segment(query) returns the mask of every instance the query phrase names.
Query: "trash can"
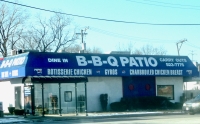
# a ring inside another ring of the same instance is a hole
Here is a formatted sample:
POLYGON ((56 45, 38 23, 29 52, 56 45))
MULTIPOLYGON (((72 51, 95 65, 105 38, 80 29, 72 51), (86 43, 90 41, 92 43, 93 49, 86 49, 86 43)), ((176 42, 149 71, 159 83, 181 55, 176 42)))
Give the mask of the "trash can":
POLYGON ((0 117, 4 117, 3 110, 3 104, 4 103, 0 102, 0 117))
POLYGON ((108 94, 101 94, 100 97, 100 101, 102 108, 103 111, 107 111, 108 98, 108 94))

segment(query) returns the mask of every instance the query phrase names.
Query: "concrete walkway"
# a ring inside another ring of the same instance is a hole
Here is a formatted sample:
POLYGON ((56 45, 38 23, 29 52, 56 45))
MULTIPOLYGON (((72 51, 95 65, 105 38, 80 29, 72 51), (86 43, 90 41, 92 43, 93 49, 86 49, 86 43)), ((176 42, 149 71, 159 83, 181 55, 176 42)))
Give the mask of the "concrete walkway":
POLYGON ((173 114, 171 115, 184 114, 180 111, 182 110, 167 110, 165 111, 149 111, 131 112, 107 112, 89 113, 88 113, 87 117, 85 113, 80 114, 76 116, 75 114, 62 114, 62 116, 58 115, 45 115, 45 117, 39 116, 37 116, 27 115, 26 118, 24 116, 10 115, 3 115, 5 116, 0 118, 0 123, 16 123, 27 122, 25 123, 32 122, 40 122, 57 121, 62 121, 72 119, 85 119, 103 118, 122 116, 126 117, 131 116, 143 116, 160 115, 166 115, 173 114))
POLYGON ((14 123, 27 122, 31 122, 31 121, 24 118, 24 116, 10 115, 4 115, 4 117, 0 117, 0 123, 14 123))

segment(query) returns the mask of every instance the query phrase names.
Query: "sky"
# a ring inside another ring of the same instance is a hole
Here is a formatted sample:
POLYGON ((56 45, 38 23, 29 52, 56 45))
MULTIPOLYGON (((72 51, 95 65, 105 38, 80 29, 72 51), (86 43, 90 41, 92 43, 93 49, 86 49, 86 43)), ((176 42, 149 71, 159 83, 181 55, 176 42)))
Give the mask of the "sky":
MULTIPOLYGON (((11 0, 6 0, 11 2, 15 2, 26 5, 49 10, 58 11, 69 14, 77 15, 86 17, 99 18, 97 19, 92 19, 74 16, 71 16, 74 24, 80 27, 79 34, 82 28, 83 30, 87 27, 89 27, 86 31, 87 35, 83 38, 86 44, 86 48, 98 47, 105 53, 118 50, 118 46, 125 46, 131 43, 133 45, 133 49, 137 49, 143 46, 147 45, 151 45, 154 47, 163 48, 167 51, 167 55, 178 55, 177 42, 185 40, 180 48, 181 43, 179 43, 179 51, 180 55, 184 56, 188 56, 192 61, 200 63, 200 0, 133 0, 17 0, 19 1, 11 0), (199 24, 199 25, 150 25, 152 24, 199 24), (115 21, 106 21, 101 19, 113 20, 115 21), (136 23, 123 23, 125 22, 138 22, 136 23), (123 22, 115 22, 117 21, 125 21, 123 22), (142 23, 150 23, 148 24, 140 24, 142 23)), ((30 8, 26 8, 27 12, 29 12, 31 16, 33 16, 39 13, 44 17, 48 17, 52 16, 52 12, 47 12, 30 8)), ((81 38, 80 41, 81 44, 81 38)))

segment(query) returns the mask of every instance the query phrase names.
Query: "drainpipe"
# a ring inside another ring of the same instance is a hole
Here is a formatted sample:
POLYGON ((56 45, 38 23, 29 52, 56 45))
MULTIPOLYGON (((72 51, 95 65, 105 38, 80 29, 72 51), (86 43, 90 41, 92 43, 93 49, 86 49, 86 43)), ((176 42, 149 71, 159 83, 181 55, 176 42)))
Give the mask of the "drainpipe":
POLYGON ((26 108, 25 103, 26 105, 25 98, 25 86, 26 86, 24 82, 24 118, 28 117, 26 115, 26 108))
POLYGON ((75 94, 76 106, 76 117, 78 115, 77 102, 77 83, 75 83, 75 94))
POLYGON ((85 81, 85 108, 86 116, 88 116, 87 107, 87 83, 85 81))
POLYGON ((42 115, 44 118, 44 88, 43 83, 41 83, 42 87, 42 115))
POLYGON ((59 112, 61 117, 62 115, 61 110, 62 112, 61 107, 61 86, 59 82, 59 112))

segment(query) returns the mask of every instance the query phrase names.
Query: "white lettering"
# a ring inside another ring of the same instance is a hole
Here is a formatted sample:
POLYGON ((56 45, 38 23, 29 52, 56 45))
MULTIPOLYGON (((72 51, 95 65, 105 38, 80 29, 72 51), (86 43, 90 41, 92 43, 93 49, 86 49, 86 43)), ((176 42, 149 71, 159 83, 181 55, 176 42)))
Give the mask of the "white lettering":
POLYGON ((142 64, 143 57, 135 57, 135 59, 139 61, 140 68, 141 67, 143 67, 143 62, 142 64))
POLYGON ((63 59, 61 60, 65 63, 68 62, 68 59, 63 59))
POLYGON ((59 62, 57 63, 61 62, 60 58, 48 58, 48 62, 54 62, 56 63, 59 62))
POLYGON ((74 69, 74 75, 92 75, 92 70, 90 69, 74 69))
POLYGON ((107 60, 109 64, 109 65, 118 67, 119 66, 118 63, 117 59, 115 57, 111 56, 110 55, 107 59, 107 60))
POLYGON ((170 74, 173 75, 182 75, 182 70, 170 70, 170 74))
POLYGON ((147 59, 149 60, 148 61, 149 65, 153 66, 151 67, 156 67, 158 64, 155 58, 151 57, 147 59))
POLYGON ((100 57, 98 56, 92 56, 91 55, 94 66, 102 66, 102 62, 100 57))
POLYGON ((187 60, 185 59, 175 59, 177 63, 178 62, 187 62, 187 60))
POLYGON ((130 57, 130 67, 134 66, 138 67, 139 66, 136 61, 133 57, 130 57))
POLYGON ((79 76, 82 75, 80 76, 85 75, 92 75, 92 69, 47 69, 47 75, 54 76, 71 76, 76 75, 74 76, 79 76))
MULTIPOLYGON (((124 67, 129 65, 131 67, 135 66, 136 67, 145 67, 143 66, 147 67, 151 66, 152 67, 156 67, 158 64, 157 60, 155 58, 151 57, 147 58, 147 57, 119 57, 121 64, 122 67, 124 67)), ((101 59, 101 57, 97 56, 91 56, 91 60, 87 60, 86 57, 82 56, 76 56, 77 62, 79 67, 80 66, 87 66, 89 64, 93 64, 95 66, 103 66, 105 64, 109 64, 111 66, 119 67, 118 61, 115 57, 111 56, 107 57, 107 61, 101 59)))
POLYGON ((18 76, 18 70, 12 70, 12 76, 18 76))
MULTIPOLYGON (((130 57, 130 61, 129 65, 130 67, 134 66, 139 67, 143 67, 145 65, 147 67, 149 67, 149 65, 153 67, 156 67, 157 65, 158 64, 156 59, 152 57, 146 58, 148 57, 137 57, 133 58, 135 57, 130 57)), ((122 60, 121 58, 121 63, 124 63, 121 65, 126 65, 124 64, 128 63, 128 60, 122 60)))
POLYGON ((154 75, 154 70, 150 69, 151 70, 147 69, 130 69, 130 75, 154 75))
POLYGON ((86 58, 83 56, 76 56, 77 61, 79 66, 86 66, 87 65, 86 58))
POLYGON ((105 69, 105 75, 117 75, 118 73, 117 74, 117 69, 105 69))
POLYGON ((160 62, 174 62, 174 59, 172 58, 160 58, 160 60, 159 58, 160 62))
POLYGON ((160 70, 156 69, 155 71, 155 75, 170 75, 170 71, 168 70, 160 70))
POLYGON ((23 57, 21 57, 8 60, 3 61, 0 67, 0 68, 4 68, 14 66, 22 65, 24 62, 26 58, 25 56, 23 57))
POLYGON ((129 61, 127 57, 120 57, 120 59, 122 66, 126 66, 124 65, 129 63, 129 61))
MULTIPOLYGON (((144 57, 144 60, 146 67, 149 67, 149 65, 146 57, 144 57)), ((149 60, 149 59, 148 58, 148 60, 149 60)))

